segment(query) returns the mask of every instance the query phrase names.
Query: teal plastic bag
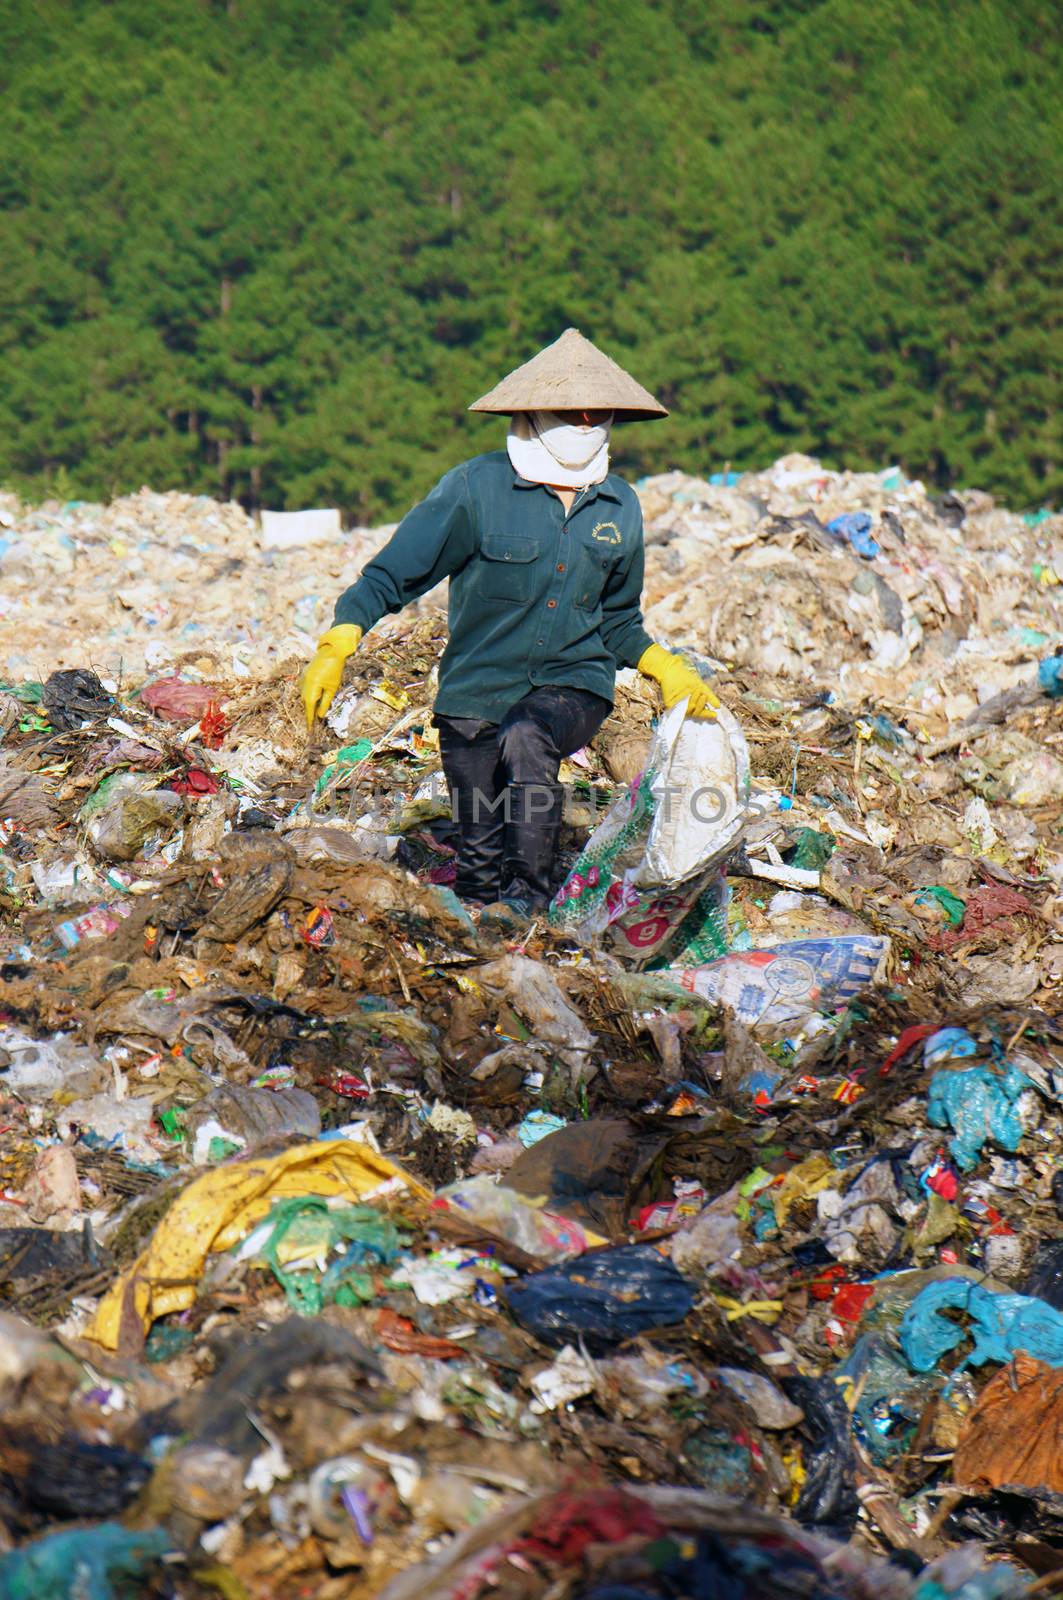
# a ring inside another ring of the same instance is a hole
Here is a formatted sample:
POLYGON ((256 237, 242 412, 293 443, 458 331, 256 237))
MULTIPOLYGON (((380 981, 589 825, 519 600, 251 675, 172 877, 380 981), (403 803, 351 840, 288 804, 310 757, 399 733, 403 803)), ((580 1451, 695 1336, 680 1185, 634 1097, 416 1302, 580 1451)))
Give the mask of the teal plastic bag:
POLYGON ((967 1172, 976 1166, 983 1147, 990 1139, 1011 1153, 1019 1149, 1024 1130, 1018 1103, 1020 1096, 1033 1087, 1031 1080, 1016 1067, 1008 1063, 1002 1070, 980 1065, 958 1070, 941 1069, 931 1078, 927 1111, 929 1121, 936 1127, 950 1127, 956 1131, 949 1143, 950 1151, 960 1170, 967 1172))
POLYGON ((1046 1302, 1035 1297, 1011 1293, 995 1293, 965 1278, 951 1278, 930 1284, 921 1290, 903 1317, 899 1332, 900 1345, 910 1366, 916 1373, 933 1371, 942 1357, 970 1339, 974 1348, 958 1370, 970 1365, 980 1366, 989 1361, 1007 1363, 1020 1350, 1053 1367, 1063 1367, 1063 1316, 1046 1302), (968 1327, 961 1326, 942 1315, 947 1310, 962 1311, 971 1320, 968 1327))
POLYGON ((137 1533, 110 1521, 94 1527, 82 1527, 51 1533, 0 1558, 0 1600, 135 1600, 144 1593, 146 1576, 172 1544, 166 1531, 157 1528, 137 1533))

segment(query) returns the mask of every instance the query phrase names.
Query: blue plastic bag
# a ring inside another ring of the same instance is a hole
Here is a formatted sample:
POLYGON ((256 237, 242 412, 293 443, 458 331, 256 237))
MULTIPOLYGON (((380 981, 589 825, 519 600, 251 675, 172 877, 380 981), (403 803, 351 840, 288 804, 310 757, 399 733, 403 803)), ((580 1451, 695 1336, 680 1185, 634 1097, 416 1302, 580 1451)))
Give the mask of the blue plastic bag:
POLYGON ((925 1040, 923 1050, 923 1060, 926 1065, 933 1065, 945 1060, 968 1057, 978 1054, 978 1045, 972 1035, 966 1029, 959 1027, 948 1027, 937 1030, 925 1040))
POLYGON ((535 1109, 528 1113, 517 1128, 517 1137, 523 1148, 529 1148, 551 1134, 559 1131, 568 1125, 565 1119, 541 1109, 535 1109))
POLYGON ((872 517, 868 512, 844 513, 828 522, 827 527, 829 531, 846 540, 857 554, 866 559, 873 559, 878 556, 881 547, 871 535, 872 517))
POLYGON ((1063 1367, 1063 1316, 1044 1301, 1015 1293, 995 1293, 966 1278, 950 1278, 927 1285, 912 1302, 901 1322, 898 1339, 910 1367, 917 1372, 931 1372, 943 1356, 971 1338, 975 1346, 960 1368, 992 1361, 1006 1363, 1020 1350, 1053 1367, 1063 1367), (966 1312, 972 1325, 964 1329, 941 1314, 949 1309, 966 1312))
POLYGON ((1054 655, 1041 661, 1038 666, 1038 682, 1045 694, 1050 698, 1058 698, 1063 697, 1063 655, 1054 655))

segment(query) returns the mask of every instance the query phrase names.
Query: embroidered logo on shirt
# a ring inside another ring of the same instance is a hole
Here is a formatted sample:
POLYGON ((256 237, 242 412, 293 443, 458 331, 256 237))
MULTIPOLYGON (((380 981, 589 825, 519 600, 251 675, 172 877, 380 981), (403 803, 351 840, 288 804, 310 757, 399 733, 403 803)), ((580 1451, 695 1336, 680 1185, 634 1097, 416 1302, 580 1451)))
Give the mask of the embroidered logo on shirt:
POLYGON ((620 530, 613 521, 598 522, 591 531, 591 536, 594 540, 612 545, 619 545, 622 541, 620 530))

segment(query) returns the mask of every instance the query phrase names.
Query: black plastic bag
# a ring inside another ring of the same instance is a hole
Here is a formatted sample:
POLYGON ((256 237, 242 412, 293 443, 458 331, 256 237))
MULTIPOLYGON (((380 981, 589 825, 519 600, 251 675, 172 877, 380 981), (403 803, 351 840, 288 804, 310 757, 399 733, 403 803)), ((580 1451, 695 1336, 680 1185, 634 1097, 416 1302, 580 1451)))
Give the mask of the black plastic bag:
POLYGON ((1063 1310, 1063 1242, 1047 1242, 1039 1249, 1020 1292, 1026 1295, 1042 1299, 1057 1310, 1063 1310))
POLYGON ((1051 1181, 1051 1195, 1058 1214, 1063 1218, 1063 1168, 1055 1172, 1051 1181))
POLYGON ((0 1228, 0 1284, 15 1283, 28 1280, 63 1281, 84 1272, 99 1270, 109 1264, 111 1254, 96 1244, 87 1221, 81 1232, 24 1226, 0 1228))
POLYGON ((42 687, 41 701, 53 728, 60 732, 80 728, 83 722, 108 717, 114 705, 114 697, 106 691, 96 674, 87 669, 66 669, 53 672, 42 687))
MULTIPOLYGON (((23 1441, 28 1468, 21 1490, 27 1504, 60 1517, 102 1517, 118 1513, 137 1495, 151 1477, 152 1469, 146 1460, 122 1447, 85 1441, 68 1434, 55 1445, 39 1439, 23 1441)), ((9 1460, 14 1452, 6 1452, 9 1460)))
POLYGON ((695 1291, 689 1280, 651 1245, 626 1245, 590 1253, 510 1283, 503 1292, 515 1321, 545 1343, 556 1347, 583 1339, 592 1355, 650 1329, 681 1323, 695 1304, 695 1291))
POLYGON ((679 1130, 674 1118, 667 1130, 640 1128, 631 1118, 602 1117, 576 1121, 527 1147, 507 1171, 507 1186, 530 1197, 545 1197, 547 1209, 561 1213, 608 1237, 624 1238, 630 1217, 666 1185, 647 1181, 659 1158, 679 1130))
POLYGON ((842 1539, 847 1539, 855 1525, 859 1507, 856 1491, 856 1460, 851 1434, 851 1417, 841 1390, 830 1378, 807 1378, 795 1376, 783 1381, 786 1394, 805 1411, 805 1428, 812 1434, 812 1450, 806 1454, 807 1476, 794 1512, 798 1521, 830 1532, 842 1539))

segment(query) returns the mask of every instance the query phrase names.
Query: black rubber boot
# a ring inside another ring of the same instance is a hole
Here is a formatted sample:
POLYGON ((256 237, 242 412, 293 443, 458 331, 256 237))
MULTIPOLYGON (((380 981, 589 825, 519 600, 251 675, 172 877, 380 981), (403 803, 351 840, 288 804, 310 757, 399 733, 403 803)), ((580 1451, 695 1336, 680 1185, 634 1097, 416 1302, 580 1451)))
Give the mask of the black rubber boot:
POLYGON ((546 906, 551 898, 553 869, 556 861, 563 804, 563 790, 559 784, 514 784, 509 785, 510 814, 505 827, 502 875, 502 897, 507 900, 527 901, 534 910, 546 906))

